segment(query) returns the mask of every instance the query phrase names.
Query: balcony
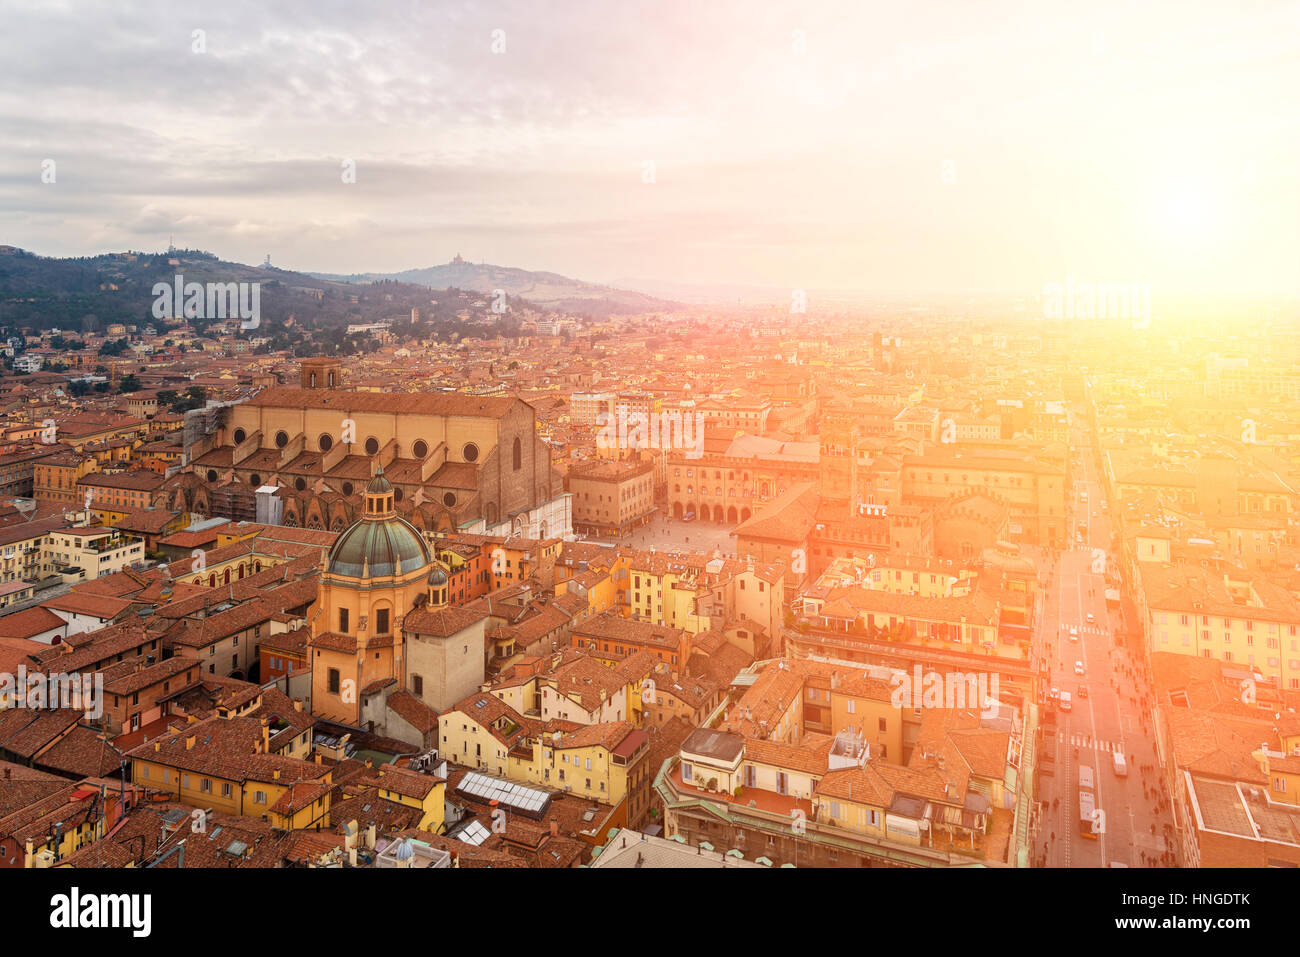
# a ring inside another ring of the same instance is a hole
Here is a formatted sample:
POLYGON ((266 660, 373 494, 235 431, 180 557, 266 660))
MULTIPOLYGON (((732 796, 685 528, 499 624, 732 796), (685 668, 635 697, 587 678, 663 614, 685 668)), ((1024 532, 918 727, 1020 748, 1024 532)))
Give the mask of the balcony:
MULTIPOLYGON (((931 805, 926 805, 925 815, 917 820, 922 825, 923 837, 919 846, 891 840, 841 826, 825 816, 819 821, 816 810, 810 801, 755 788, 743 788, 739 798, 697 788, 681 781, 680 758, 669 759, 659 771, 654 783, 654 788, 670 812, 697 807, 707 808, 711 816, 737 827, 756 829, 784 837, 790 836, 793 811, 797 809, 804 813, 805 832, 799 839, 821 845, 833 850, 843 849, 854 853, 912 866, 960 866, 978 862, 992 866, 1002 866, 1010 839, 1011 811, 993 811, 988 833, 981 833, 953 825, 930 821, 931 805)), ((955 815, 963 815, 959 808, 944 808, 955 815)))

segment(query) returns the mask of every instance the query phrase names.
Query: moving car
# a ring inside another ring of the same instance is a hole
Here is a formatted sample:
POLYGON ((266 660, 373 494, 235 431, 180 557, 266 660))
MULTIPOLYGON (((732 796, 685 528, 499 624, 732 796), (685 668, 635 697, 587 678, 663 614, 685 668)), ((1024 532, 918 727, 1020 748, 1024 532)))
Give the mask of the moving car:
POLYGON ((1076 661, 1074 666, 1074 670, 1075 674, 1081 676, 1085 674, 1084 662, 1080 661, 1076 661))
POLYGON ((1125 757, 1123 753, 1117 751, 1113 753, 1114 770, 1116 775, 1122 777, 1127 775, 1127 766, 1125 757))
POLYGON ((1067 712, 1072 710, 1072 699, 1069 692, 1060 692, 1059 699, 1059 706, 1061 711, 1067 712))
POLYGON ((1086 622, 1089 624, 1094 624, 1096 619, 1094 613, 1088 612, 1086 615, 1086 622))
POLYGON ((1068 636, 1071 641, 1079 641, 1079 636, 1078 627, 1074 625, 1070 625, 1068 629, 1068 636))
POLYGON ((1078 686, 1077 693, 1080 698, 1085 698, 1089 697, 1088 685, 1086 683, 1082 683, 1078 686))

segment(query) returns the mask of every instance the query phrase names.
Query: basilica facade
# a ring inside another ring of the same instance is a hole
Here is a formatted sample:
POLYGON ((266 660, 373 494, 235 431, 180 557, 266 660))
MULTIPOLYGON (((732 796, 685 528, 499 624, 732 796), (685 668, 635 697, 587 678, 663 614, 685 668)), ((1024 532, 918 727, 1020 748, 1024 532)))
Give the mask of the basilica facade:
MULTIPOLYGON (((362 492, 376 465, 382 467, 394 491, 395 511, 421 531, 448 531, 482 522, 486 529, 539 513, 561 494, 562 485, 552 471, 550 449, 536 434, 535 410, 519 398, 480 396, 451 392, 405 394, 348 391, 338 388, 337 360, 305 360, 302 387, 274 387, 228 409, 215 429, 187 448, 187 465, 168 481, 161 505, 204 516, 223 515, 306 528, 339 531, 362 517, 362 492), (258 490, 274 498, 274 515, 259 509, 258 490)), ((537 528, 534 521, 529 533, 542 539, 568 530, 537 528)))

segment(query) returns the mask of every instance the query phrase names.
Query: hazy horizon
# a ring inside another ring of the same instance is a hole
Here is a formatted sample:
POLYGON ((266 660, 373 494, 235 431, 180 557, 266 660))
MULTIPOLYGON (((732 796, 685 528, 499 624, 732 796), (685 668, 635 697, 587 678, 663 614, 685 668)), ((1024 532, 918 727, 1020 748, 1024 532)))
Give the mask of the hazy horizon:
POLYGON ((1293 157, 1300 154, 1300 119, 1292 92, 1300 86, 1300 7, 1266 2, 1224 12, 1209 4, 1159 4, 1136 12, 1114 2, 1086 10, 1002 2, 975 9, 956 3, 866 11, 853 4, 603 6, 575 1, 544 12, 528 4, 476 5, 243 5, 189 12, 147 1, 118 8, 0 6, 10 27, 0 42, 11 80, 0 93, 0 234, 5 242, 48 256, 77 256, 130 248, 198 247, 230 260, 324 273, 396 272, 447 262, 453 255, 611 285, 630 278, 668 284, 841 291, 863 296, 1026 295, 1054 282, 1141 283, 1169 296, 1290 296, 1300 292, 1295 229, 1300 207, 1293 157), (55 161, 55 182, 41 182, 44 161, 55 161), (344 161, 355 162, 355 183, 343 182, 344 161))

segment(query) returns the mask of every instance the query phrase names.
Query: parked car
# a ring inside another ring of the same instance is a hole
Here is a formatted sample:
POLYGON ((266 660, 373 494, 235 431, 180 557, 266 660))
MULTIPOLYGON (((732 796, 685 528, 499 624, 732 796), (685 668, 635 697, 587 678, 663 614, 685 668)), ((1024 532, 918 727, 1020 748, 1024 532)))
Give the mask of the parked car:
POLYGON ((1081 660, 1075 662, 1074 669, 1075 674, 1081 676, 1085 674, 1084 664, 1081 660))

